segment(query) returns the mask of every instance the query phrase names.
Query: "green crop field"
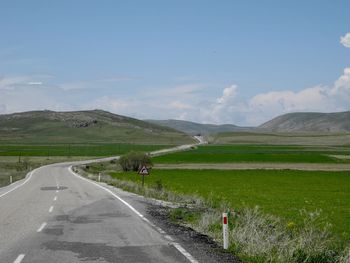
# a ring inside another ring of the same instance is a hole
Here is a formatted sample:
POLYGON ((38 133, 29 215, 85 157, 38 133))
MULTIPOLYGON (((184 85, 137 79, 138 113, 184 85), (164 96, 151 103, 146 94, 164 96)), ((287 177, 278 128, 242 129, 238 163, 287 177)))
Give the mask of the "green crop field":
POLYGON ((127 144, 68 144, 46 145, 40 145, 33 144, 29 145, 0 145, 0 156, 44 156, 48 157, 55 156, 94 156, 98 157, 107 156, 112 156, 126 153, 132 151, 142 151, 147 152, 156 150, 164 148, 169 148, 172 146, 166 145, 149 145, 127 144))
MULTIPOLYGON (((195 194, 207 198, 212 198, 216 201, 224 201, 229 202, 232 207, 237 208, 259 206, 264 212, 279 216, 289 222, 301 222, 302 218, 300 214, 301 208, 311 212, 317 209, 322 209, 322 214, 333 226, 332 230, 341 240, 350 241, 350 172, 326 172, 304 171, 278 170, 241 170, 235 171, 201 170, 153 170, 150 176, 146 177, 146 184, 153 185, 160 179, 164 188, 178 193, 195 194)), ((134 173, 121 173, 115 172, 111 176, 121 179, 141 182, 141 177, 134 173)))
POLYGON ((170 154, 156 157, 153 159, 155 163, 227 163, 250 162, 293 163, 349 163, 349 160, 343 159, 343 160, 332 157, 332 155, 350 155, 350 147, 325 147, 298 146, 268 145, 207 145, 205 146, 200 146, 194 150, 170 154))

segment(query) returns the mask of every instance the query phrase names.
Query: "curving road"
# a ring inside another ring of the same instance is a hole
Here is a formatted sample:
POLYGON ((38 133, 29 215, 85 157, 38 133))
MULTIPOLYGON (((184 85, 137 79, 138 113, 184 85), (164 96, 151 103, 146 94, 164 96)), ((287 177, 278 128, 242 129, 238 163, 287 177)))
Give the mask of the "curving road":
MULTIPOLYGON (((176 242, 161 229, 150 222, 142 214, 144 207, 141 203, 133 201, 133 195, 108 188, 74 174, 70 169, 70 166, 78 163, 62 163, 41 167, 31 172, 26 178, 11 185, 0 189, 0 262, 55 262, 59 263, 68 262, 198 262, 184 248, 181 244, 176 242)), ((182 150, 192 146, 189 145, 167 151, 182 150)))

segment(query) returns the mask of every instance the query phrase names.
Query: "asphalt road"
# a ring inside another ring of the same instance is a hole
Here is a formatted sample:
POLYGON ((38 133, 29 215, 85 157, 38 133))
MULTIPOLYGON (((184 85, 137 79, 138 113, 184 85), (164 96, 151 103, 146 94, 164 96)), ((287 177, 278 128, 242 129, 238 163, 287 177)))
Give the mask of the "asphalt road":
POLYGON ((121 197, 111 190, 91 181, 73 174, 69 168, 73 163, 63 163, 41 167, 31 172, 26 178, 11 185, 0 189, 0 262, 33 262, 37 263, 42 262, 134 262, 197 262, 185 248, 162 230, 144 217, 142 213, 143 207, 138 203, 135 208, 132 201, 132 195, 125 194, 121 197))

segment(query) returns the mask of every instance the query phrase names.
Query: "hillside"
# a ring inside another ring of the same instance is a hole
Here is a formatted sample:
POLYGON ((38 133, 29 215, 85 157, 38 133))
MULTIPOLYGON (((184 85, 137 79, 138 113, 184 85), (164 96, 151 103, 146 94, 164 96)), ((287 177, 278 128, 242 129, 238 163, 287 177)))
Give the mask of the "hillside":
POLYGON ((253 128, 244 127, 240 127, 235 125, 229 124, 220 125, 208 124, 201 124, 193 122, 180 120, 146 120, 147 122, 159 125, 166 127, 172 128, 176 130, 181 131, 187 134, 191 135, 200 134, 204 135, 220 133, 221 132, 244 131, 250 130, 253 128))
POLYGON ((37 143, 41 144, 54 143, 127 143, 152 144, 181 144, 194 142, 192 138, 185 134, 169 128, 160 126, 128 117, 122 116, 99 110, 91 111, 62 112, 46 111, 34 111, 4 115, 0 115, 0 143, 37 143))
POLYGON ((291 113, 279 116, 259 126, 258 128, 264 130, 275 132, 350 132, 350 111, 346 112, 330 113, 311 113, 309 112, 291 113))

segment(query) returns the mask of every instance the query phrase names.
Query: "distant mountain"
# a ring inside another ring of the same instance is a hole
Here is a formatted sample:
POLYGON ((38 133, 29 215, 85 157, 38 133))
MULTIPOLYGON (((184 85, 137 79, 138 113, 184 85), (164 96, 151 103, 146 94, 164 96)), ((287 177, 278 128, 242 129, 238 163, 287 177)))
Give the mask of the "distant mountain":
POLYGON ((181 144, 194 142, 192 138, 188 135, 170 128, 165 127, 135 119, 110 113, 102 110, 95 110, 91 111, 58 112, 50 111, 37 111, 0 115, 0 143, 38 143, 42 144, 51 143, 92 143, 94 142, 113 143, 117 142, 122 143, 164 144, 181 144))
POLYGON ((259 126, 258 129, 271 131, 276 132, 350 132, 350 111, 346 112, 330 113, 313 113, 309 112, 291 113, 279 116, 259 126))
POLYGON ((204 135, 213 134, 224 132, 243 131, 248 131, 253 129, 254 128, 246 127, 240 127, 235 125, 229 124, 218 125, 210 124, 201 124, 193 122, 180 120, 144 120, 147 121, 147 122, 163 126, 172 128, 176 130, 181 131, 187 134, 192 135, 200 134, 204 135))

